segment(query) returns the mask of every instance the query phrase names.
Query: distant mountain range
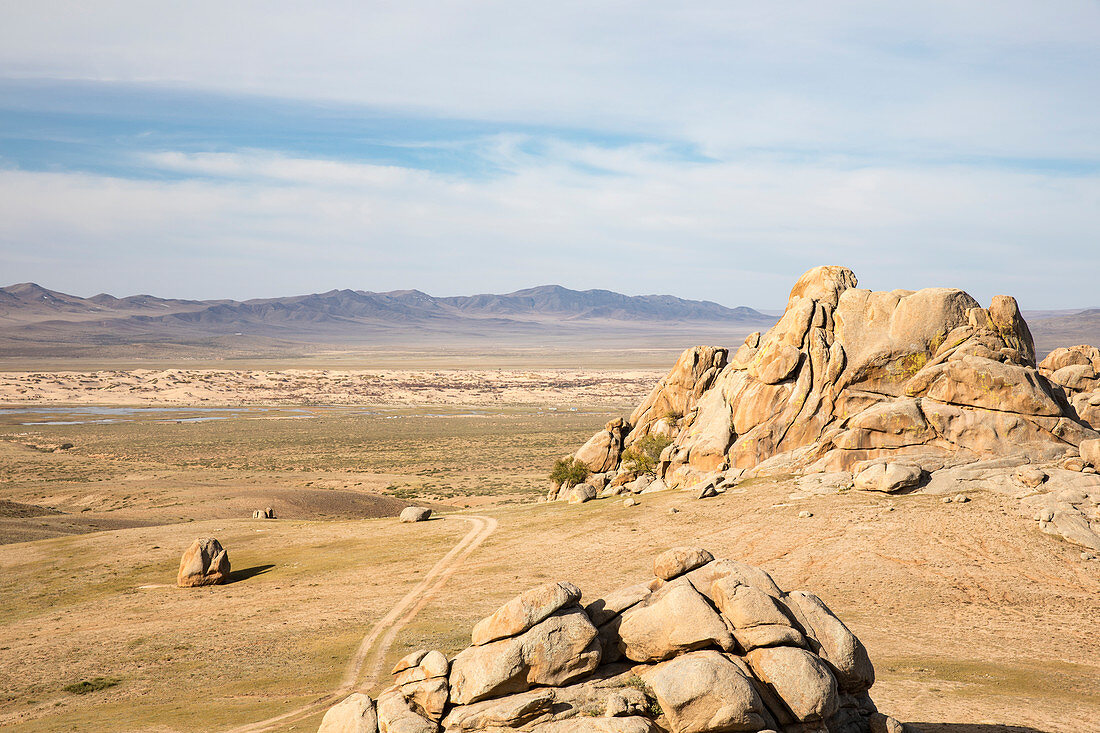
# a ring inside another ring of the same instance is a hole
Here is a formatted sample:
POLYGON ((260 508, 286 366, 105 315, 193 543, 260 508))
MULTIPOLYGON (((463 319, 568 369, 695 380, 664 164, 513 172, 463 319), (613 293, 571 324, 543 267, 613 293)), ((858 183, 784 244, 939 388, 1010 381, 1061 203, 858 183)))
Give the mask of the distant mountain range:
MULTIPOLYGON (((84 298, 51 290, 30 282, 0 288, 0 358, 137 358, 141 359, 287 357, 321 352, 389 347, 434 349, 484 347, 617 349, 678 348, 704 343, 736 347, 748 332, 771 328, 778 316, 745 307, 730 308, 711 302, 661 295, 629 296, 606 290, 575 291, 554 284, 507 293, 438 298, 414 289, 385 292, 334 290, 323 293, 243 301, 166 299, 144 294, 119 298, 105 294, 84 298)), ((1100 342, 1100 309, 1025 312, 1041 355, 1060 345, 1100 342)))
POLYGON ((346 346, 463 342, 501 342, 552 340, 654 331, 671 336, 679 332, 715 331, 716 337, 768 328, 777 319, 748 307, 729 308, 710 301, 689 300, 667 295, 629 296, 605 290, 574 291, 554 284, 507 293, 438 298, 413 289, 381 293, 342 289, 316 294, 242 301, 166 299, 144 294, 120 298, 105 294, 84 298, 50 290, 31 282, 0 288, 0 356, 85 356, 106 349, 116 356, 130 346, 143 351, 235 348, 248 352, 285 349, 295 344, 346 346))

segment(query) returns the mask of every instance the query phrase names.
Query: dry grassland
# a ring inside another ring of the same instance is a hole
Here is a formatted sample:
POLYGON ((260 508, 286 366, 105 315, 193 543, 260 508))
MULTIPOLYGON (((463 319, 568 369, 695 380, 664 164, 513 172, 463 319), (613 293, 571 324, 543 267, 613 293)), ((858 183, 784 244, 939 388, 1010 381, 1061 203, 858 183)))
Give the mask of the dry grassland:
MULTIPOLYGON (((581 505, 531 504, 554 458, 572 450, 611 415, 627 413, 634 397, 621 403, 559 404, 556 412, 532 406, 239 408, 214 421, 176 422, 213 416, 204 411, 111 415, 117 424, 18 425, 59 418, 57 413, 6 413, 0 433, 0 531, 8 543, 0 553, 0 726, 14 730, 212 731, 273 717, 332 691, 363 636, 469 531, 456 517, 404 526, 390 516, 409 500, 497 518, 500 526, 399 635, 385 657, 386 667, 413 647, 462 648, 472 623, 524 588, 551 579, 571 579, 591 597, 650 576, 651 556, 670 545, 692 543, 769 569, 783 587, 817 592, 866 642, 879 675, 872 695, 881 708, 929 733, 1079 733, 1096 730, 1100 714, 1100 563, 1081 561, 1079 549, 1037 532, 1012 500, 977 490, 969 503, 946 505, 920 493, 892 498, 858 492, 794 499, 791 481, 762 479, 703 502, 677 492, 643 496, 638 508, 605 499, 581 505), (236 581, 223 587, 183 590, 173 586, 179 555, 195 536, 217 536, 229 550, 236 581), (77 695, 62 688, 99 677, 119 684, 77 695), (251 520, 251 511, 271 504, 282 518, 276 521, 251 520)), ((285 724, 281 730, 315 731, 320 714, 285 724)), ((375 693, 384 680, 363 679, 375 693)))

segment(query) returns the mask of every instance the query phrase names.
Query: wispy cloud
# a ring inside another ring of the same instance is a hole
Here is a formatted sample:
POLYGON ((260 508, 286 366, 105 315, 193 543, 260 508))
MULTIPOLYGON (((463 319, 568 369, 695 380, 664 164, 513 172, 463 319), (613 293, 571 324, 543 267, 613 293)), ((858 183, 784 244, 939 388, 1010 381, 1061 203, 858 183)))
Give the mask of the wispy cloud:
POLYGON ((823 261, 849 264, 874 288, 963 285, 982 298, 1008 290, 1035 307, 1092 305, 1100 225, 1100 110, 1100 5, 1082 0, 1043 6, 1021 0, 987 3, 556 3, 297 3, 272 2, 79 5, 50 1, 0 5, 0 254, 7 279, 38 279, 63 289, 153 290, 172 295, 245 297, 324 289, 417 287, 441 294, 508 289, 545 282, 697 296, 729 304, 776 305, 794 273, 823 261))

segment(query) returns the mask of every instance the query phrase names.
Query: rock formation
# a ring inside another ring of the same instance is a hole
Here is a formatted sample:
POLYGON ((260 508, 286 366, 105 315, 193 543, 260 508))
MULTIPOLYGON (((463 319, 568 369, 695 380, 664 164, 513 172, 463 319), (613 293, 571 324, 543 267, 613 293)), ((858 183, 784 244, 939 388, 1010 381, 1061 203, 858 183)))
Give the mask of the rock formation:
POLYGON ((428 508, 409 506, 401 511, 399 517, 400 522, 408 523, 425 521, 430 518, 432 511, 428 508))
MULTIPOLYGON (((783 317, 767 334, 752 333, 735 352, 707 345, 688 349, 627 420, 612 421, 575 454, 601 482, 639 481, 622 463, 623 452, 648 435, 665 435, 673 440, 660 456, 655 478, 670 488, 690 488, 703 498, 744 477, 779 474, 848 474, 847 485, 890 493, 915 489, 940 472, 995 459, 1080 470, 1100 461, 1083 456, 1081 447, 1100 435, 1100 349, 1084 346, 1055 350, 1037 367, 1032 337, 1013 297, 995 296, 987 309, 961 290, 945 288, 880 292, 858 289, 855 275, 844 267, 826 266, 807 271, 792 288, 783 317)), ((1100 532, 1100 519, 1088 531, 1100 532)))
POLYGON ((195 540, 182 556, 177 577, 177 586, 182 587, 198 587, 227 583, 230 570, 230 562, 227 553, 216 538, 201 538, 195 540))
POLYGON ((320 729, 323 733, 373 733, 375 720, 381 733, 496 732, 522 730, 537 733, 703 733, 723 731, 783 731, 787 733, 873 733, 902 730, 898 723, 877 711, 868 693, 875 675, 864 646, 818 597, 806 592, 783 592, 765 571, 730 560, 717 560, 702 548, 680 547, 658 556, 654 562, 655 578, 581 605, 581 591, 568 582, 547 583, 521 594, 475 625, 469 646, 450 661, 439 651, 416 651, 396 664, 394 685, 379 694, 377 706, 358 692, 329 710, 320 729))

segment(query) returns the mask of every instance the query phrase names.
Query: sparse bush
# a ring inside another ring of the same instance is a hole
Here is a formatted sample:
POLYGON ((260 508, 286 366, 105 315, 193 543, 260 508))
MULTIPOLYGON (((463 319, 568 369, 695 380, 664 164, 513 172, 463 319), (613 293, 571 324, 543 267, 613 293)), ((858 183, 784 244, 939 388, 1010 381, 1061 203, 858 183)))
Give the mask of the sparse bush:
POLYGON ((674 424, 683 418, 683 414, 679 409, 671 408, 663 414, 663 419, 670 423, 674 424))
POLYGON ((622 456, 623 464, 629 469, 639 473, 650 473, 654 471, 660 456, 666 447, 672 444, 672 439, 666 435, 650 434, 639 439, 629 448, 624 451, 622 456))
POLYGON ((95 691, 106 689, 118 685, 120 680, 112 678, 100 677, 89 680, 85 680, 65 686, 63 689, 67 692, 80 695, 95 691))
POLYGON ((583 482, 589 476, 589 469, 583 462, 579 461, 572 457, 568 457, 556 461, 550 474, 551 481, 564 487, 568 488, 583 482))
POLYGON ((634 675, 622 682, 622 686, 636 689, 642 692, 645 696, 647 702, 647 706, 645 712, 648 717, 655 720, 663 715, 663 711, 656 697, 650 688, 640 676, 634 675))

